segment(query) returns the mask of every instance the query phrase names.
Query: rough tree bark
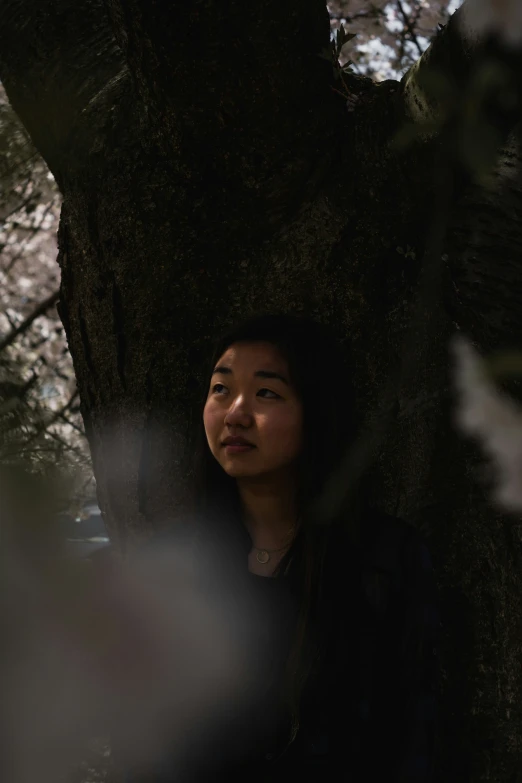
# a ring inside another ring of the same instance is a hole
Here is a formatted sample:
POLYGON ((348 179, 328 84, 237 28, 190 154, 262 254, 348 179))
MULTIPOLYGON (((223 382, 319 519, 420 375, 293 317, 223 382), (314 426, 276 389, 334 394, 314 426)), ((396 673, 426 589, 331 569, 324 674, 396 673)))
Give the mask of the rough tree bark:
POLYGON ((520 525, 490 508, 485 487, 476 480, 478 453, 452 430, 447 341, 456 328, 464 330, 483 350, 521 341, 520 203, 517 60, 497 46, 464 44, 454 18, 404 81, 379 84, 347 75, 353 111, 333 89, 333 67, 319 55, 329 43, 328 14, 322 0, 269 0, 169 3, 162 0, 0 0, 0 75, 13 105, 56 178, 64 198, 59 237, 61 276, 60 310, 74 362, 102 510, 111 531, 120 544, 160 527, 182 504, 186 434, 195 410, 194 390, 210 338, 223 326, 254 311, 276 308, 312 314, 333 325, 352 350, 359 403, 370 422, 389 377, 401 369, 386 401, 392 414, 374 477, 382 506, 415 522, 428 538, 437 568, 442 608, 442 712, 436 779, 447 781, 484 780, 506 783, 522 780, 522 713, 521 640, 522 582, 520 525), (474 82, 485 49, 506 67, 511 83, 482 100, 480 154, 504 145, 489 188, 468 182, 467 159, 479 125, 467 126, 458 91, 474 82), (422 76, 435 65, 457 97, 451 116, 443 117, 441 92, 422 76), (405 124, 429 122, 402 154, 390 143, 405 124), (415 315, 415 292, 421 284, 422 299, 415 315), (413 316, 416 329, 403 343, 413 316), (449 231, 444 235, 444 210, 449 214, 449 231))

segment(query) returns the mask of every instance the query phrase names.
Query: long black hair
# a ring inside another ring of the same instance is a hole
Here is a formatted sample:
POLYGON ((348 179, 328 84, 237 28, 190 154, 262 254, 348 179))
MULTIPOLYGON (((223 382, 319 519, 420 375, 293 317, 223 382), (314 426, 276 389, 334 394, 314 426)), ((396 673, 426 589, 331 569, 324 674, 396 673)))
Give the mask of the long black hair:
MULTIPOLYGON (((295 638, 287 664, 287 695, 296 726, 298 719, 300 694, 318 653, 318 647, 309 631, 313 625, 313 612, 318 602, 326 545, 325 527, 335 520, 319 514, 320 500, 333 473, 338 469, 343 457, 357 435, 358 416, 356 411, 352 368, 347 345, 342 344, 328 327, 308 318, 279 313, 269 313, 253 317, 229 330, 216 341, 204 379, 192 452, 194 456, 193 481, 193 510, 198 518, 211 518, 213 532, 221 525, 236 527, 240 535, 247 535, 241 517, 240 500, 235 479, 227 475, 211 453, 205 435, 202 414, 213 370, 221 356, 231 345, 241 342, 267 342, 275 346, 287 363, 291 382, 301 402, 303 411, 303 446, 298 463, 297 509, 301 522, 296 540, 279 565, 278 575, 284 574, 289 563, 297 552, 300 565, 298 572, 301 583, 301 605, 295 638)), ((358 523, 367 499, 352 491, 346 498, 342 509, 343 523, 349 526, 355 540, 358 534, 358 523)))

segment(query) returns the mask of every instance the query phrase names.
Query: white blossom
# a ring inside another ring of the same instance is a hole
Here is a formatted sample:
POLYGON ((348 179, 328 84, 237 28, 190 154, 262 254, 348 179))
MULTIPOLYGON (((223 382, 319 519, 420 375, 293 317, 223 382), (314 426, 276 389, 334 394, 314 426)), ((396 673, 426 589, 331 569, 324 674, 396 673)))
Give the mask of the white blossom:
POLYGON ((9 717, 9 751, 5 758, 10 783, 53 783, 64 779, 67 769, 81 760, 91 735, 118 732, 117 746, 118 766, 123 772, 137 766, 146 768, 163 757, 175 758, 186 739, 203 736, 226 712, 228 702, 242 703, 248 690, 247 664, 241 640, 244 623, 241 614, 220 599, 218 584, 212 596, 196 584, 184 548, 164 544, 155 550, 125 562, 115 561, 111 568, 81 571, 59 558, 48 561, 52 568, 41 568, 16 551, 5 552, 0 580, 0 627, 9 628, 2 665, 4 688, 2 700, 9 717))
POLYGON ((516 513, 522 511, 522 409, 510 398, 498 389, 486 373, 481 358, 467 339, 459 335, 453 338, 452 347, 456 361, 454 373, 454 381, 458 396, 458 402, 455 414, 456 425, 462 432, 478 440, 484 452, 492 461, 494 480, 493 501, 505 510, 516 513))

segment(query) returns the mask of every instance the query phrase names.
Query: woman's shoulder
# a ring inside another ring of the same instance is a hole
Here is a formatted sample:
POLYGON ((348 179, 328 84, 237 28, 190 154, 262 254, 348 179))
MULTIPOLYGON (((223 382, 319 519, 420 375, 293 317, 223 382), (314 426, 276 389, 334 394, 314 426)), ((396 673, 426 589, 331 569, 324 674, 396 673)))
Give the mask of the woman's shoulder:
POLYGON ((359 607, 365 607, 368 611, 360 616, 371 624, 377 616, 395 616, 395 610, 403 613, 407 605, 432 599, 434 592, 432 585, 434 580, 430 556, 424 537, 416 527, 402 518, 371 508, 360 518, 360 535, 356 544, 352 546, 353 539, 341 540, 335 537, 330 548, 330 579, 334 593, 344 602, 346 595, 345 586, 352 585, 355 589, 355 601, 363 600, 359 607), (346 574, 347 551, 350 564, 351 576, 347 583, 346 574))
POLYGON ((412 539, 421 540, 422 536, 416 527, 402 518, 385 512, 377 508, 368 506, 359 515, 356 528, 353 527, 351 519, 340 518, 335 521, 332 532, 333 539, 337 544, 344 540, 352 540, 361 550, 366 551, 401 546, 412 539))
MULTIPOLYGON (((425 537, 413 524, 400 517, 369 507, 360 517, 357 539, 353 548, 356 566, 364 572, 375 572, 386 573, 397 583, 402 580, 403 573, 413 570, 430 570, 432 566, 430 554, 425 537)), ((333 541, 332 550, 346 551, 350 539, 345 542, 347 546, 343 546, 343 538, 350 535, 348 525, 341 520, 337 523, 333 541)))
POLYGON ((426 546, 426 538, 417 527, 403 518, 387 513, 375 508, 368 508, 361 522, 361 541, 369 546, 411 548, 412 547, 426 546))

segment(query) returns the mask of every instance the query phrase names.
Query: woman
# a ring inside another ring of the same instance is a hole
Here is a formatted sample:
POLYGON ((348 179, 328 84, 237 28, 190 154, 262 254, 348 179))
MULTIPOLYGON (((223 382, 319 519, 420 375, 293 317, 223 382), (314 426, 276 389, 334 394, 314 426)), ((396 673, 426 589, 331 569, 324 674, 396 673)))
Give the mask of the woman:
MULTIPOLYGON (((326 518, 321 500, 326 487, 357 431, 349 371, 341 350, 326 328, 312 321, 284 315, 260 315, 234 329, 216 344, 205 385, 195 472, 196 559, 207 576, 209 591, 218 583, 224 599, 241 619, 253 684, 244 704, 227 705, 221 720, 187 751, 186 778, 196 781, 290 779, 368 781, 431 781, 434 735, 434 704, 436 681, 435 644, 437 625, 434 581, 428 552, 418 533, 402 521, 373 512, 360 493, 353 493, 333 520, 326 518)), ((181 779, 173 768, 170 780, 181 779)))

